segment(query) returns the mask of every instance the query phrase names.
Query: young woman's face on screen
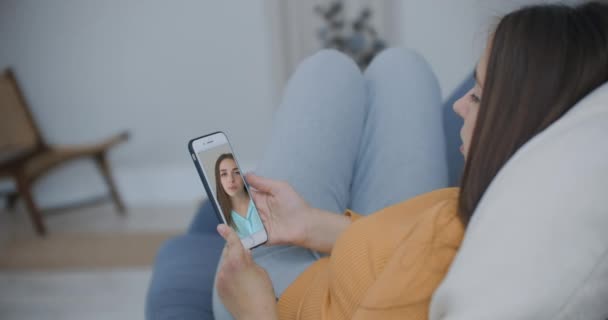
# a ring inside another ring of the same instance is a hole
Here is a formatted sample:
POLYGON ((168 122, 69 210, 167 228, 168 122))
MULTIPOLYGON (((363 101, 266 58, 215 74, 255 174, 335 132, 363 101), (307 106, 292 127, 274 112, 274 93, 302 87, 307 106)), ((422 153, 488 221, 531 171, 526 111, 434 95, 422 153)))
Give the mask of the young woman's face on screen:
POLYGON ((464 122, 463 126, 460 132, 462 143, 460 150, 466 159, 469 150, 479 109, 482 93, 483 85, 485 82, 487 63, 489 52, 489 45, 484 51, 484 53, 476 67, 475 74, 475 86, 462 97, 454 103, 453 108, 456 113, 463 118, 464 122))
POLYGON ((221 185, 226 193, 231 197, 236 195, 241 192, 244 192, 244 184, 237 166, 233 159, 224 159, 220 164, 219 168, 221 185))

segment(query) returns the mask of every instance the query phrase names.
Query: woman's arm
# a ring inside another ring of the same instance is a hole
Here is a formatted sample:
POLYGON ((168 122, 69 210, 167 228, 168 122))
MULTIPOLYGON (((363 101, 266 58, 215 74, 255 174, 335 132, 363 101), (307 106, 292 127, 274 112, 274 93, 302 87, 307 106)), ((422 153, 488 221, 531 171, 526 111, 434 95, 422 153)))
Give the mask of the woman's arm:
POLYGON ((278 319, 278 315, 276 307, 276 298, 271 281, 265 270, 254 262, 251 256, 251 252, 244 248, 236 232, 229 227, 223 224, 218 226, 218 231, 222 237, 227 241, 222 255, 221 264, 218 269, 217 280, 216 284, 219 296, 227 309, 233 316, 236 320, 265 319, 271 320, 278 319))
POLYGON ((351 224, 351 220, 346 216, 319 209, 311 208, 308 213, 302 238, 294 244, 303 247, 325 253, 330 253, 339 235, 351 224))
POLYGON ((313 208, 286 182, 277 181, 250 174, 246 178, 248 183, 253 187, 253 198, 263 223, 267 231, 270 245, 283 244, 295 245, 326 253, 331 251, 336 240, 341 233, 350 223, 350 219, 343 215, 313 208))

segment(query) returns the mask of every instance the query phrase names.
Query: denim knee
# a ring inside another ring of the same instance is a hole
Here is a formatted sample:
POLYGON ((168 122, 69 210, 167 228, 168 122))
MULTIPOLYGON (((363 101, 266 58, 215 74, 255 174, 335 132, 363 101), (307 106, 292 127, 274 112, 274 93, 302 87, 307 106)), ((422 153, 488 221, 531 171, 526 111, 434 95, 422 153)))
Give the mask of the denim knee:
POLYGON ((384 50, 375 57, 365 71, 366 77, 370 77, 377 78, 381 76, 389 76, 392 80, 396 72, 406 75, 409 74, 425 77, 429 77, 436 81, 435 75, 430 65, 425 58, 413 49, 405 48, 389 48, 384 50))
POLYGON ((323 49, 305 59, 298 67, 297 73, 317 73, 326 74, 330 73, 334 75, 343 75, 351 79, 353 77, 362 78, 362 72, 354 61, 350 57, 343 53, 333 49, 323 49))

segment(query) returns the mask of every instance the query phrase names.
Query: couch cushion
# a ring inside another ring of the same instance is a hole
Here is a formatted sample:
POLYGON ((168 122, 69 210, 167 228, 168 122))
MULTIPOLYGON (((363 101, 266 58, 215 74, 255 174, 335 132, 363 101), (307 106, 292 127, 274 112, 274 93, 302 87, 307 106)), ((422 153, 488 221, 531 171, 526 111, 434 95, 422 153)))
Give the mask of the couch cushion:
POLYGON ((431 319, 457 320, 488 319, 608 319, 608 83, 588 96, 557 122, 522 147, 502 169, 489 187, 471 221, 461 248, 446 278, 434 295, 430 311, 431 319))

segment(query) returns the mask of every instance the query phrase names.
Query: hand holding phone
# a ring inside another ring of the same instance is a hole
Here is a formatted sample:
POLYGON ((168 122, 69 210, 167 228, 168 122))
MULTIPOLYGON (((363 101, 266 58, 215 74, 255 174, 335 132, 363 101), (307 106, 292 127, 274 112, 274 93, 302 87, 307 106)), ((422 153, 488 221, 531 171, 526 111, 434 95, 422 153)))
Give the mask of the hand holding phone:
POLYGON ((254 174, 247 174, 246 179, 252 189, 252 194, 268 234, 268 243, 272 245, 294 245, 305 246, 306 230, 311 218, 311 207, 288 183, 265 178, 254 174))
POLYGON ((218 294, 224 305, 231 314, 237 319, 278 319, 276 304, 276 296, 270 279, 266 271, 256 263, 252 258, 251 252, 243 247, 237 234, 230 228, 224 225, 220 225, 217 230, 226 241, 226 246, 222 254, 216 277, 216 285, 218 294))
POLYGON ((208 196, 217 214, 220 221, 234 229, 240 237, 244 247, 249 249, 254 248, 267 242, 268 238, 267 234, 248 186, 242 176, 238 162, 226 135, 222 132, 218 132, 193 139, 187 145, 208 196))

